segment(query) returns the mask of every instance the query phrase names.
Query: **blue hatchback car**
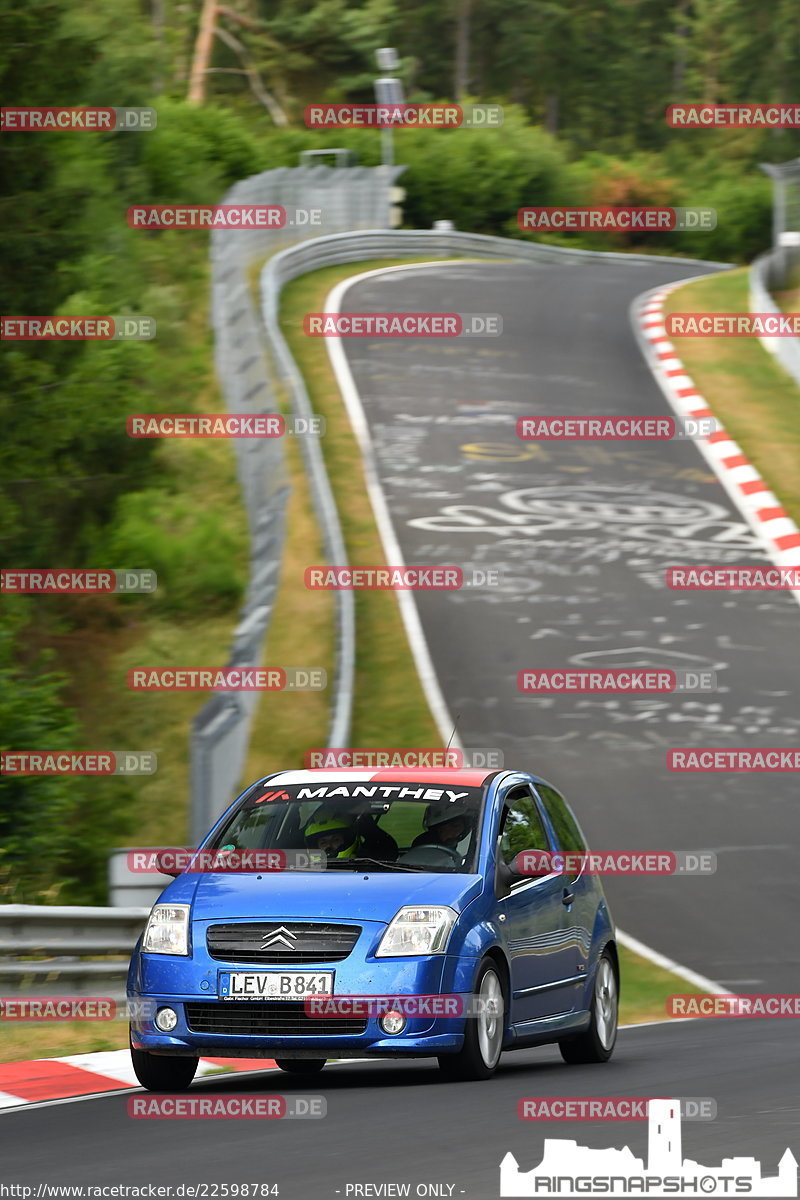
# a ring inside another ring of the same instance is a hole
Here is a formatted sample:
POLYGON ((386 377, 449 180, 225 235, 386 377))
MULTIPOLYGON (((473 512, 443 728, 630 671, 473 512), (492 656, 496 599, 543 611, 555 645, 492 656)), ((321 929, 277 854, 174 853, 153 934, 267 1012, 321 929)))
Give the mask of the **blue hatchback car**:
POLYGON ((619 975, 615 930, 600 880, 584 871, 578 857, 587 847, 574 816, 557 790, 531 774, 507 771, 385 769, 378 771, 285 771, 257 781, 230 806, 204 841, 199 857, 162 892, 132 957, 128 979, 133 1067, 143 1087, 172 1091, 190 1085, 200 1056, 271 1058, 285 1071, 313 1074, 334 1058, 436 1056, 443 1073, 455 1078, 488 1079, 503 1052, 556 1042, 567 1063, 608 1061, 616 1041, 619 975), (216 870, 227 855, 262 863, 265 852, 284 869, 216 870), (535 857, 538 873, 524 873, 526 851, 572 852, 571 862, 535 857))

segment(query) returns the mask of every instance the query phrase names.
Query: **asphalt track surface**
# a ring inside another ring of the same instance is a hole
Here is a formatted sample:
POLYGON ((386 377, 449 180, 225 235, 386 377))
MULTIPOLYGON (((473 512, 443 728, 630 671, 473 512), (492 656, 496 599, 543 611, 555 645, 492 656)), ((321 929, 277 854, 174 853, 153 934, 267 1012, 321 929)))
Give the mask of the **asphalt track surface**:
MULTIPOLYGON (((377 447, 380 475, 405 561, 506 568, 502 589, 416 596, 422 622, 444 694, 465 746, 500 747, 508 764, 534 769, 567 792, 595 848, 715 849, 720 859, 714 877, 613 880, 607 888, 619 923, 644 941, 736 991, 800 991, 796 785, 790 776, 675 776, 663 764, 669 746, 789 746, 798 742, 800 719, 793 701, 800 662, 797 605, 788 595, 667 593, 659 573, 668 564, 762 561, 757 543, 694 447, 685 443, 526 446, 514 436, 515 417, 534 414, 668 413, 636 346, 626 315, 631 298, 649 288, 702 271, 655 260, 651 264, 584 267, 451 263, 356 284, 343 307, 349 311, 498 312, 505 319, 502 339, 351 341, 346 348, 377 447), (593 664, 713 666, 724 689, 713 695, 651 699, 566 697, 543 701, 516 691, 520 668, 593 664)), ((622 1031, 614 1060, 605 1066, 565 1067, 555 1047, 506 1055, 490 1083, 446 1084, 432 1063, 338 1063, 306 1082, 280 1074, 204 1080, 196 1092, 324 1095, 329 1115, 320 1121, 134 1121, 126 1114, 126 1094, 0 1113, 0 1184, 278 1183, 282 1197, 330 1198, 382 1193, 347 1190, 350 1184, 436 1184, 441 1194, 491 1200, 499 1195, 499 1162, 510 1149, 524 1171, 540 1162, 544 1137, 573 1138, 583 1145, 648 1151, 644 1122, 529 1124, 516 1117, 522 1096, 672 1095, 716 1098, 717 1120, 683 1124, 684 1154, 712 1167, 729 1155, 755 1155, 770 1175, 787 1146, 798 1146, 797 1036, 792 1020, 727 1020, 647 1026, 622 1031)))
POLYGON ((604 1066, 566 1067, 554 1046, 507 1054, 491 1082, 462 1084, 442 1082, 436 1066, 425 1061, 332 1065, 306 1083, 275 1072, 248 1079, 207 1080, 192 1089, 205 1095, 323 1095, 328 1115, 321 1120, 135 1120, 127 1115, 128 1096, 120 1095, 39 1109, 19 1110, 0 1116, 0 1180, 5 1184, 85 1184, 278 1183, 283 1200, 326 1200, 347 1196, 347 1184, 412 1183, 451 1184, 453 1197, 493 1200, 499 1195, 499 1162, 509 1149, 525 1171, 540 1163, 544 1137, 571 1139, 596 1148, 629 1146, 635 1155, 647 1159, 647 1122, 532 1122, 519 1120, 516 1108, 521 1097, 674 1095, 710 1097, 709 1080, 719 1087, 717 1120, 682 1123, 684 1155, 712 1168, 733 1154, 760 1157, 764 1175, 772 1175, 786 1147, 797 1143, 798 1108, 795 1063, 786 1052, 785 1020, 745 1021, 695 1021, 622 1030, 616 1056, 604 1066))
POLYGON ((800 991, 800 901, 798 781, 789 773, 674 773, 665 764, 670 747, 787 747, 800 744, 800 610, 790 593, 670 592, 663 579, 667 565, 765 562, 765 552, 694 445, 686 442, 523 442, 515 434, 516 418, 533 415, 672 415, 643 360, 628 319, 629 303, 647 289, 710 269, 654 262, 579 266, 463 263, 383 274, 354 284, 343 297, 342 312, 496 312, 504 319, 499 338, 345 340, 344 347, 369 425, 383 489, 405 563, 460 564, 465 570, 500 567, 503 586, 453 592, 417 591, 416 602, 440 685, 464 747, 499 747, 508 766, 535 771, 567 794, 594 849, 715 850, 719 860, 715 876, 613 879, 606 886, 618 923, 635 937, 734 991, 800 991), (718 692, 653 696, 535 696, 518 691, 519 670, 572 666, 704 667, 717 672, 718 692))

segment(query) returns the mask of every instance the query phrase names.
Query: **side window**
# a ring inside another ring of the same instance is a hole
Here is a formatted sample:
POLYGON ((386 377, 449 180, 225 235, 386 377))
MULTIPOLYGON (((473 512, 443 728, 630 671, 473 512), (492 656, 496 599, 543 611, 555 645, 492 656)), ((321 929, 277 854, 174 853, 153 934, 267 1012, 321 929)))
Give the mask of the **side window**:
POLYGON ((560 849, 569 852, 584 852, 587 848, 579 827, 562 796, 554 789, 544 784, 537 784, 537 790, 545 809, 554 829, 560 849))
POLYGON ((535 801, 527 788, 515 789, 508 797, 504 811, 499 842, 500 855, 505 863, 509 864, 519 852, 524 850, 549 849, 549 844, 535 801))

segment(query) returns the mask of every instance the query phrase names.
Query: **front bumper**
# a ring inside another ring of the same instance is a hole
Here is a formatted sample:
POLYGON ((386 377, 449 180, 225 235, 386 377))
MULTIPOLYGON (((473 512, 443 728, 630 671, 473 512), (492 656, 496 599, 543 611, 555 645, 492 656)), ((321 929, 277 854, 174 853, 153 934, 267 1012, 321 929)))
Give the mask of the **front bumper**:
MULTIPOLYGON (((135 953, 128 978, 128 997, 132 1008, 131 1035, 134 1048, 156 1053, 218 1057, 296 1057, 427 1056, 459 1050, 463 1044, 465 1018, 457 1017, 408 1016, 403 1032, 389 1036, 380 1028, 378 1016, 365 1016, 359 1020, 328 1017, 282 1021, 290 1006, 302 1008, 302 1001, 219 1000, 219 974, 226 970, 281 970, 280 965, 249 966, 210 959, 203 944, 197 945, 191 958, 135 953), (281 1035, 271 1032, 228 1032, 226 1026, 259 1025, 266 1009, 265 1023, 297 1025, 297 1031, 281 1035), (155 1010, 167 1005, 177 1013, 178 1025, 167 1035, 154 1025, 155 1010)), ((465 980, 472 975, 473 964, 460 955, 435 955, 416 958, 376 959, 372 952, 386 926, 364 931, 352 954, 335 964, 304 964, 302 970, 331 970, 334 974, 334 996, 426 996, 464 992, 465 980)))

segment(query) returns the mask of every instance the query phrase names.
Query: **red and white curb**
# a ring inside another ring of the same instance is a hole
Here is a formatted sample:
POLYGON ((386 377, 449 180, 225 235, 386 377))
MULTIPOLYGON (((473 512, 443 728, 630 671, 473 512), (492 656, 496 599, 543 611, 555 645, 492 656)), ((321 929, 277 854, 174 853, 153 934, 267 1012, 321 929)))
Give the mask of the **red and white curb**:
MULTIPOLYGON (((0 1064, 0 1111, 38 1102, 79 1097, 136 1088, 140 1086, 134 1074, 128 1049, 90 1053, 49 1059, 41 1059, 0 1064)), ((196 1077, 222 1072, 249 1072, 276 1069, 274 1059, 247 1059, 201 1058, 196 1077)))
MULTIPOLYGON (((788 515, 756 469, 747 459, 740 447, 715 418, 718 431, 695 442, 737 507, 763 543, 766 551, 775 564, 781 566, 800 566, 800 529, 788 515)), ((634 301, 631 312, 632 322, 645 358, 665 396, 676 414, 681 417, 715 417, 681 362, 666 330, 663 306, 666 297, 679 287, 697 280, 685 279, 666 287, 647 292, 634 301)), ((800 600, 800 592, 794 595, 800 600)))

